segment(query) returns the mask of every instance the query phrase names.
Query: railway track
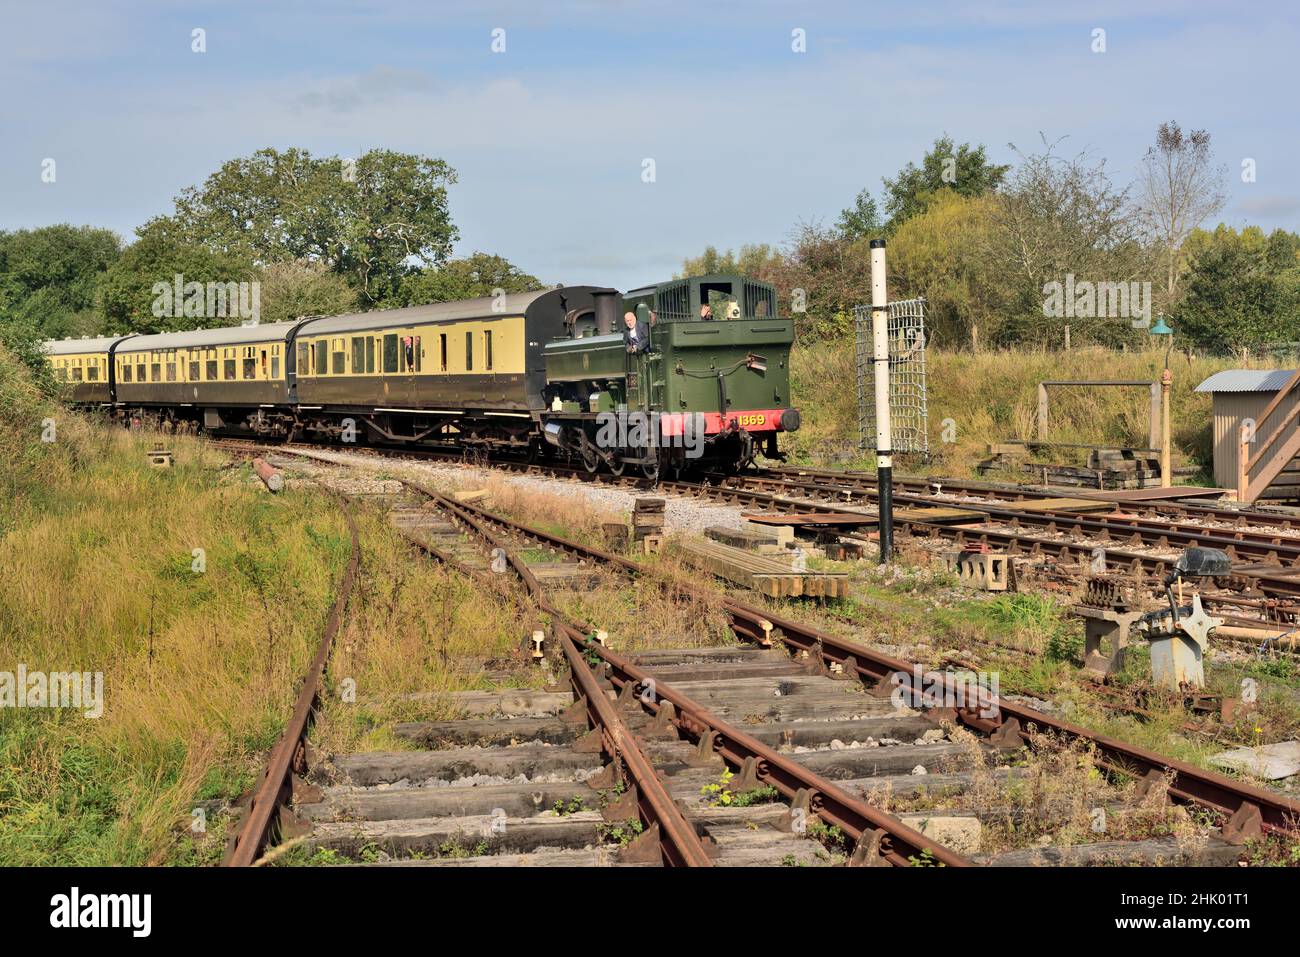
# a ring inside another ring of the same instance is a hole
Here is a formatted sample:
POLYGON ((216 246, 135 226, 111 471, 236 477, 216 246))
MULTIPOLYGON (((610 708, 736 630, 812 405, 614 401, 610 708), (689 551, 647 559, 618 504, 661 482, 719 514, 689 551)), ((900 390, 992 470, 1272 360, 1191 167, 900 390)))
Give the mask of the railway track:
MULTIPOLYGON (((1048 739, 1092 752, 1099 768, 1118 781, 1138 779, 1137 800, 1158 794, 1205 811, 1222 826, 1197 852, 1200 863, 1236 861, 1239 842, 1271 833, 1291 833, 1300 806, 1274 794, 1102 736, 1008 701, 973 694, 949 673, 925 672, 928 698, 899 678, 922 674, 909 662, 715 593, 744 649, 659 650, 621 656, 593 640, 595 625, 566 618, 518 552, 521 544, 616 569, 642 586, 675 589, 684 597, 701 598, 695 587, 656 581, 638 564, 406 483, 435 506, 441 516, 422 534, 406 529, 422 552, 501 588, 500 576, 483 571, 485 552, 509 566, 524 596, 550 621, 552 652, 560 651, 572 674, 570 691, 475 693, 462 701, 469 718, 396 730, 425 745, 456 745, 427 753, 342 757, 338 764, 351 783, 298 811, 317 823, 311 840, 346 849, 365 841, 399 851, 428 847, 469 826, 487 828, 475 848, 488 852, 439 860, 435 863, 691 863, 693 833, 714 863, 827 862, 828 856, 798 834, 811 820, 850 863, 965 863, 964 857, 864 800, 869 793, 927 794, 937 787, 957 798, 955 811, 932 805, 911 823, 983 820, 1010 813, 1009 808, 962 807, 960 797, 989 766, 1000 781, 1016 776, 1004 755, 1034 753, 1048 739), (496 791, 452 786, 390 789, 396 781, 451 781, 469 766, 466 750, 482 755, 477 775, 543 757, 572 771, 562 787, 502 783, 496 791), (584 842, 593 834, 598 840, 547 859, 532 860, 547 840, 584 842), (637 836, 616 856, 604 848, 613 829, 637 836), (954 728, 976 734, 982 742, 974 749, 956 747, 954 728), (463 554, 466 536, 479 543, 478 560, 463 554), (714 807, 705 796, 726 791, 732 803, 714 807), (487 747, 507 734, 514 747, 487 747), (906 708, 896 708, 898 688, 904 688, 906 708), (553 814, 539 813, 556 794, 553 814), (653 784, 663 773, 663 794, 653 784)), ((1150 862, 1175 852, 1168 842, 1153 838, 1015 851, 979 863, 1150 862)), ((1110 808, 1119 818, 1130 813, 1115 791, 1110 808)), ((339 464, 308 450, 291 449, 292 454, 339 464)))
MULTIPOLYGON (((1012 490, 976 483, 943 483, 961 494, 949 499, 925 493, 928 480, 902 478, 895 504, 915 507, 949 505, 984 515, 980 524, 931 521, 895 512, 895 529, 915 539, 952 542, 956 548, 989 548, 1065 567, 1070 578, 1099 567, 1151 583, 1161 581, 1181 550, 1197 545, 1221 548, 1238 562, 1225 586, 1238 596, 1237 610, 1253 612, 1236 623, 1259 626, 1296 624, 1300 589, 1300 536, 1287 534, 1297 527, 1291 518, 1267 512, 1235 510, 1164 502, 1134 511, 1122 506, 1103 516, 1060 509, 1017 509, 1008 498, 1036 501, 1057 497, 1048 492, 1012 490), (975 493, 986 498, 970 502, 965 493, 975 493)), ((774 515, 807 514, 811 526, 815 515, 853 517, 862 513, 864 526, 874 524, 874 478, 835 472, 767 469, 755 475, 717 476, 702 482, 662 481, 656 487, 663 492, 752 508, 774 515)), ((555 464, 508 461, 472 463, 525 474, 635 488, 647 487, 644 481, 555 464)), ((370 447, 349 450, 378 456, 453 461, 459 457, 437 450, 402 450, 370 447)), ((852 530, 845 537, 868 541, 852 530)))

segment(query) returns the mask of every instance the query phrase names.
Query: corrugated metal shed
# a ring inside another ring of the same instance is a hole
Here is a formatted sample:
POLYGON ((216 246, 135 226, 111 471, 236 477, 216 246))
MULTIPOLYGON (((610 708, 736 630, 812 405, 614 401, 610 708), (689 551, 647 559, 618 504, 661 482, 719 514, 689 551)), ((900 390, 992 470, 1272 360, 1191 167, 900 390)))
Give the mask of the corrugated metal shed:
POLYGON ((1193 390, 1199 393, 1278 392, 1294 374, 1295 370, 1225 370, 1210 376, 1193 390))
MULTIPOLYGON (((1235 489, 1237 482, 1240 426, 1247 419, 1253 419, 1261 430, 1261 440, 1271 426, 1259 421, 1265 409, 1276 393, 1284 387, 1294 374, 1294 370, 1225 370, 1208 377, 1193 391, 1212 394, 1213 426, 1213 470, 1216 486, 1235 489)), ((1289 463, 1259 498, 1273 501, 1300 501, 1300 458, 1289 463)), ((1300 395, 1293 393, 1285 398, 1269 419, 1269 423, 1281 422, 1300 400, 1300 395)))

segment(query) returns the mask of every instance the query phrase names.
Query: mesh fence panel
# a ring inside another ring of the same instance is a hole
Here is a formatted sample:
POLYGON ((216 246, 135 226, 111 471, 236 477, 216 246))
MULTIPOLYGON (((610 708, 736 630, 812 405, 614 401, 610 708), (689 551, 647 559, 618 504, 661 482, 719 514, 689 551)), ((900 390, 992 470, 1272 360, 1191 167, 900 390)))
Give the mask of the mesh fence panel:
MULTIPOLYGON (((929 454, 925 351, 924 298, 890 302, 888 309, 888 326, 891 424, 893 452, 929 454)), ((871 310, 869 306, 859 304, 855 309, 855 356, 860 446, 864 451, 876 447, 875 388, 871 310)))

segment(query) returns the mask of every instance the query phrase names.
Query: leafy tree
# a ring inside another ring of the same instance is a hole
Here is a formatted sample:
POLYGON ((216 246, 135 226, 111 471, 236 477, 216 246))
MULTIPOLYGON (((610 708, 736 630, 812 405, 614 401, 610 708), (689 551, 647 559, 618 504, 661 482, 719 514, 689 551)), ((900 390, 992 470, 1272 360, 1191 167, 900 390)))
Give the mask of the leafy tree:
POLYGON ((159 295, 154 288, 156 283, 173 284, 178 274, 184 282, 210 283, 249 282, 259 279, 251 257, 232 250, 215 250, 208 246, 181 240, 170 220, 154 220, 137 230, 138 238, 106 272, 100 284, 98 302, 108 333, 153 333, 238 324, 238 316, 187 316, 173 303, 169 314, 155 315, 159 295))
POLYGON ((837 226, 841 234, 847 239, 851 240, 876 238, 883 231, 884 226, 875 200, 866 188, 858 193, 853 206, 842 210, 837 226))
POLYGON ((0 235, 0 319, 29 325, 47 338, 90 334, 96 331, 98 323, 92 311, 97 283, 108 268, 121 254, 120 240, 112 231, 87 226, 75 227, 67 223, 0 235))
POLYGON ((895 229, 908 219, 923 211, 936 194, 945 191, 952 191, 964 196, 973 197, 997 190, 1011 166, 988 163, 983 144, 973 148, 968 142, 957 146, 947 133, 937 139, 931 149, 925 154, 919 167, 909 162, 894 179, 884 179, 885 193, 885 210, 889 215, 891 229, 895 229))
POLYGON ((1300 271, 1294 251, 1300 247, 1300 237, 1280 230, 1267 237, 1258 227, 1247 227, 1240 232, 1221 223, 1212 233, 1198 230, 1188 236, 1187 246, 1192 256, 1185 279, 1185 295, 1174 315, 1175 331, 1200 345, 1221 350, 1235 350, 1239 347, 1300 340, 1300 271))
POLYGON ((740 274, 768 282, 773 269, 780 263, 781 254, 767 244, 746 244, 741 246, 738 253, 729 249, 721 253, 713 246, 707 246, 701 256, 684 259, 682 271, 677 278, 715 274, 740 274))
POLYGON ((332 271, 324 263, 299 260, 272 263, 259 271, 261 322, 268 323, 293 319, 309 315, 335 315, 358 311, 357 294, 343 277, 332 271))
MULTIPOLYGON (((1114 283, 1150 282, 1154 268, 1150 249, 1142 243, 1142 227, 1129 200, 1129 189, 1114 186, 1102 160, 1095 160, 1086 151, 1069 158, 1058 156, 1046 141, 1043 152, 1020 155, 1022 161, 1004 187, 990 197, 991 228, 985 253, 998 268, 1006 271, 1008 314, 1000 329, 1001 342, 1043 340, 1045 332, 1072 320, 1045 316, 1043 307, 1047 283, 1065 283, 1071 274, 1079 281, 1114 283)), ((1116 345, 1142 335, 1131 327, 1132 316, 1095 316, 1073 320, 1078 339, 1116 345)), ((1158 300, 1152 303, 1152 316, 1163 304, 1158 300)))
POLYGON ((849 241, 836 229, 813 223, 803 223, 797 228, 780 260, 770 272, 768 280, 777 284, 781 303, 790 303, 797 335, 803 338, 836 338, 853 334, 853 306, 870 301, 870 257, 867 240, 849 241), (802 299, 804 311, 796 311, 794 304, 802 299))
POLYGON ((372 304, 394 297, 403 279, 420 265, 439 265, 446 260, 458 235, 448 212, 447 186, 457 181, 455 171, 442 160, 385 150, 368 151, 352 164, 337 157, 314 158, 308 151, 294 148, 283 151, 263 149, 249 157, 228 161, 200 187, 186 188, 177 199, 173 227, 183 237, 195 237, 211 250, 262 264, 292 260, 320 261, 350 281, 363 303, 372 304))
POLYGON ((398 291, 397 302, 403 305, 419 305, 490 296, 498 289, 509 293, 541 290, 546 287, 536 277, 523 272, 503 257, 476 251, 468 257, 452 260, 438 268, 428 268, 404 278, 398 291))
POLYGON ((903 223, 889 242, 890 296, 895 299, 923 297, 927 300, 927 324, 930 342, 950 346, 1004 340, 1002 324, 1007 320, 1018 295, 1005 272, 997 268, 986 254, 993 222, 991 212, 994 196, 965 197, 951 191, 936 196, 923 212, 903 223))

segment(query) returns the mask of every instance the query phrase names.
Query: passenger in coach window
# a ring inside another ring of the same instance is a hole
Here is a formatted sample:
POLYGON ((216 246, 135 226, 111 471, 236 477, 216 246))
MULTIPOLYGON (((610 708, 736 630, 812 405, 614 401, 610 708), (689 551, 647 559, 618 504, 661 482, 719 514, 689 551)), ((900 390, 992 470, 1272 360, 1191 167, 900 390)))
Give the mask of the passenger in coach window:
POLYGON ((707 303, 701 304, 700 313, 700 319, 703 321, 713 320, 714 318, 711 306, 707 303))

